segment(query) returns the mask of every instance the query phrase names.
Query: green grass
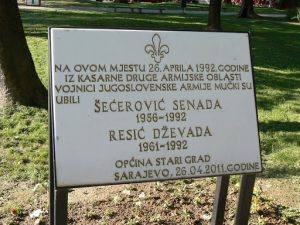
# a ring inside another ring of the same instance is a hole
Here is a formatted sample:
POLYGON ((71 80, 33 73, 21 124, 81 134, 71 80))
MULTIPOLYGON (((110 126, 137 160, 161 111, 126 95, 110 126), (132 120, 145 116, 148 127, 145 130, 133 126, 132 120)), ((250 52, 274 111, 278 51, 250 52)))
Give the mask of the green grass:
MULTIPOLYGON (((140 3, 132 3, 128 4, 120 3, 104 2, 106 3, 100 2, 86 0, 72 1, 58 1, 46 0, 48 1, 44 1, 43 5, 46 6, 70 6, 91 7, 101 7, 105 8, 114 7, 132 7, 149 8, 153 8, 174 9, 180 9, 181 7, 180 3, 171 2, 159 3, 152 3, 148 2, 140 3)), ((204 4, 187 4, 187 8, 197 10, 204 10, 208 9, 208 5, 204 4)))
POLYGON ((47 118, 47 111, 39 109, 21 106, 9 106, 0 110, 0 131, 1 129, 0 140, 1 145, 0 150, 0 176, 8 175, 11 180, 29 180, 34 183, 45 182, 47 179, 47 161, 48 147, 47 118))
MULTIPOLYGON (((158 9, 181 9, 180 1, 176 2, 169 2, 153 3, 149 2, 135 3, 126 4, 109 2, 98 2, 94 0, 42 0, 42 6, 60 6, 93 7, 109 8, 112 7, 132 7, 158 9)), ((260 14, 268 13, 269 14, 287 14, 286 10, 280 10, 275 8, 263 7, 255 7, 255 11, 260 14)), ((207 4, 187 3, 187 10, 192 10, 207 11, 209 6, 207 4)), ((240 6, 233 5, 227 4, 222 4, 222 11, 227 12, 239 12, 240 6)), ((23 0, 19 0, 20 4, 24 2, 23 0)))
MULTIPOLYGON (((262 152, 265 165, 264 177, 288 177, 299 176, 300 172, 300 98, 300 66, 299 62, 300 42, 299 24, 289 22, 284 19, 241 19, 234 17, 227 16, 222 18, 222 25, 224 30, 237 31, 251 31, 253 52, 253 62, 255 70, 257 87, 257 98, 262 152)), ((130 28, 170 29, 189 30, 205 30, 208 16, 194 15, 154 15, 124 14, 100 12, 70 11, 45 11, 25 10, 21 13, 28 42, 38 73, 43 82, 47 87, 48 79, 47 57, 48 53, 47 31, 48 27, 88 27, 109 28, 113 27, 130 28)), ((47 112, 39 109, 20 106, 11 106, 1 110, 0 131, 0 164, 0 175, 7 175, 14 180, 30 180, 34 183, 47 181, 47 144, 48 140, 47 127, 47 112)))

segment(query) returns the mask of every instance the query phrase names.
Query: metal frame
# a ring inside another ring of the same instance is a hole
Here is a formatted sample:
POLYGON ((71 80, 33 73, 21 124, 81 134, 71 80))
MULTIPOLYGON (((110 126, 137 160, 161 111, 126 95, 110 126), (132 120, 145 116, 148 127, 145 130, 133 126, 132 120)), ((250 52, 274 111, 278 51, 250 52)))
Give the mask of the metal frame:
MULTIPOLYGON (((249 220, 252 197, 255 183, 255 174, 250 174, 246 175, 242 175, 237 205, 236 214, 234 225, 247 225, 249 220)), ((221 176, 223 177, 218 177, 216 186, 214 203, 213 206, 213 213, 211 221, 211 225, 223 225, 224 219, 224 215, 229 184, 230 176, 221 176)))

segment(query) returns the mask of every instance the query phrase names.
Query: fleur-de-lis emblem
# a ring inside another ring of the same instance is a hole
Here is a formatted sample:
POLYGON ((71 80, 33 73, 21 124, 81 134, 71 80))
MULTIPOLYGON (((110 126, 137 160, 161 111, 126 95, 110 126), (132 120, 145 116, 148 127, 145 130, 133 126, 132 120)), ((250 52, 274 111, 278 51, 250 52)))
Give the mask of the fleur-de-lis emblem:
POLYGON ((169 52, 169 47, 166 45, 161 45, 161 40, 160 36, 156 33, 155 33, 152 38, 152 44, 149 44, 145 46, 145 51, 147 54, 151 54, 151 58, 153 58, 156 63, 160 63, 162 58, 164 58, 165 54, 168 54, 169 52))

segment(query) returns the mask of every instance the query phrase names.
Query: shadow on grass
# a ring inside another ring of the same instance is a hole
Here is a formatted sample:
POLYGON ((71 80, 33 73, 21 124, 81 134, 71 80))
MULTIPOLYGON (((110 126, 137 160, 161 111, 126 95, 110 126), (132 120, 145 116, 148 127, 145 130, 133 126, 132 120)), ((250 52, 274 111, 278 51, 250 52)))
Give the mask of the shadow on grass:
MULTIPOLYGON (((299 99, 300 75, 300 65, 299 61, 300 43, 300 24, 290 23, 284 19, 272 18, 242 19, 230 16, 222 16, 222 25, 224 30, 239 31, 250 31, 251 35, 253 54, 253 60, 255 68, 257 95, 257 104, 260 109, 271 110, 284 102, 299 99)), ((106 12, 84 11, 63 11, 21 10, 22 19, 24 23, 25 31, 27 36, 40 37, 47 38, 48 31, 46 27, 57 27, 112 28, 129 28, 183 30, 205 30, 207 22, 207 15, 171 15, 149 14, 111 13, 106 12)))
POLYGON ((290 178, 294 176, 299 176, 300 172, 300 168, 298 168, 290 166, 283 165, 281 165, 276 166, 272 166, 265 171, 264 172, 263 174, 259 175, 260 177, 277 178, 290 178))
POLYGON ((288 22, 286 19, 278 18, 266 18, 248 19, 236 18, 233 25, 232 17, 222 17, 223 30, 231 30, 233 29, 239 31, 249 31, 251 35, 254 66, 269 67, 281 69, 288 69, 293 68, 300 71, 299 57, 300 45, 300 31, 299 33, 300 24, 292 23, 288 22))
MULTIPOLYGON (((87 11, 64 11, 20 10, 25 27, 26 35, 32 36, 47 37, 47 27, 71 27, 114 28, 136 28, 186 30, 206 30, 207 20, 208 15, 171 15, 149 14, 116 13, 87 11)), ((282 69, 287 68, 293 68, 300 71, 299 58, 298 54, 300 50, 300 34, 299 30, 300 26, 294 23, 287 22, 286 19, 274 18, 242 19, 231 16, 222 16, 222 26, 224 31, 250 31, 251 34, 254 63, 255 66, 278 68, 282 69)))
POLYGON ((263 132, 276 132, 280 131, 287 132, 296 132, 300 131, 300 122, 291 122, 273 121, 270 121, 266 122, 260 122, 260 131, 263 132))
POLYGON ((277 152, 271 156, 267 157, 265 168, 266 167, 264 173, 260 175, 264 177, 275 178, 291 178, 294 176, 299 176, 300 172, 300 152, 296 149, 291 148, 287 148, 287 149, 277 152))
POLYGON ((292 73, 283 75, 278 71, 270 71, 263 69, 255 69, 256 75, 257 102, 258 107, 265 110, 270 110, 275 107, 288 101, 299 100, 300 75, 300 71, 296 73, 292 73))
MULTIPOLYGON (((223 29, 233 31, 250 31, 251 35, 253 51, 253 60, 255 67, 257 94, 258 94, 257 101, 259 109, 270 110, 288 101, 295 101, 299 100, 300 72, 299 56, 300 48, 300 38, 299 25, 287 22, 283 19, 267 19, 263 18, 253 19, 239 19, 235 17, 225 16, 222 19, 223 29)), ((115 13, 98 12, 62 11, 43 11, 27 10, 21 12, 26 34, 27 36, 47 38, 48 32, 47 27, 65 27, 120 28, 128 28, 190 30, 206 30, 207 16, 201 15, 162 15, 115 13)), ((260 123, 260 129, 265 136, 262 142, 262 149, 263 153, 267 154, 275 152, 275 156, 268 161, 268 167, 263 176, 276 177, 283 177, 296 175, 300 174, 299 165, 294 164, 296 156, 299 156, 298 149, 293 149, 291 154, 289 146, 299 146, 299 136, 296 132, 300 131, 300 123, 288 121, 274 121, 264 122, 260 123), (285 149, 283 153, 279 152, 281 149, 285 149)))
POLYGON ((47 27, 73 27, 96 28, 118 28, 153 29, 188 30, 202 30, 206 29, 206 22, 200 22, 206 20, 199 20, 199 18, 195 16, 179 15, 134 14, 126 13, 89 12, 76 11, 47 11, 28 10, 24 11, 21 11, 21 14, 25 30, 27 36, 47 37, 47 27))
MULTIPOLYGON (((137 2, 133 2, 129 4, 125 3, 109 2, 91 1, 83 0, 70 1, 66 0, 62 1, 52 0, 45 0, 41 3, 44 5, 49 7, 54 6, 62 6, 64 7, 69 6, 90 7, 97 7, 104 8, 119 7, 134 8, 132 7, 139 8, 151 8, 158 9, 156 8, 171 9, 181 9, 181 5, 180 2, 157 2, 154 4, 150 2, 145 2, 141 3, 137 2)), ((208 5, 206 4, 201 4, 187 3, 187 7, 188 9, 201 10, 208 10, 208 5)), ((234 9, 234 7, 230 7, 230 10, 234 9)), ((272 12, 274 11, 273 9, 272 12)))

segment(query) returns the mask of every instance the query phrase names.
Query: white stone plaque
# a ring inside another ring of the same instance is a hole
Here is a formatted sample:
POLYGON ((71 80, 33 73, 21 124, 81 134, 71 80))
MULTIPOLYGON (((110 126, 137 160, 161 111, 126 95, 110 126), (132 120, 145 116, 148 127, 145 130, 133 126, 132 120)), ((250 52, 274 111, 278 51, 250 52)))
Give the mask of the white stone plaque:
POLYGON ((255 97, 248 33, 208 32, 175 31, 135 30, 50 28, 50 49, 52 117, 56 178, 58 187, 69 187, 149 181, 234 174, 256 173, 262 170, 260 154, 255 97))

